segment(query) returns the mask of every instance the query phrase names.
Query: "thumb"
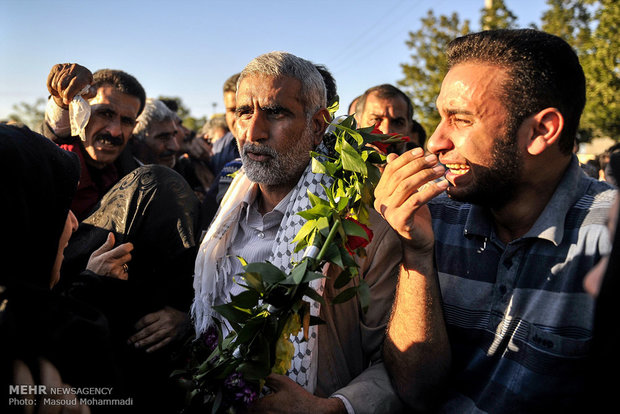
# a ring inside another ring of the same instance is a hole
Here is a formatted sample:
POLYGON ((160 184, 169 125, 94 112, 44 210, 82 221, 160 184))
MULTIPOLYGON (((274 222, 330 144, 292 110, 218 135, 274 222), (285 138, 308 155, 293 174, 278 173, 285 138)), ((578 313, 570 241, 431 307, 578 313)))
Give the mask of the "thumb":
POLYGON ((113 233, 109 232, 105 242, 98 249, 94 251, 92 255, 94 256, 98 256, 111 250, 113 247, 115 243, 115 237, 113 233))

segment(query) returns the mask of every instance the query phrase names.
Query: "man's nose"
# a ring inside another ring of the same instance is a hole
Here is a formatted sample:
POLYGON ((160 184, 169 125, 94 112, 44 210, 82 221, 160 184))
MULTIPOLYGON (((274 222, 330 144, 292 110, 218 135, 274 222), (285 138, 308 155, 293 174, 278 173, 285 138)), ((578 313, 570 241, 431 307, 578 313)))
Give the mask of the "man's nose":
POLYGON ((113 117, 113 119, 109 120, 109 121, 106 127, 107 132, 114 137, 117 137, 122 135, 122 130, 120 117, 116 116, 117 117, 113 117))
POLYGON ((427 147, 428 151, 432 153, 437 154, 451 150, 454 146, 454 145, 448 134, 446 132, 443 126, 443 121, 439 123, 439 124, 429 139, 428 138, 427 147))
POLYGON ((180 148, 179 144, 175 136, 176 135, 171 135, 169 139, 166 142, 166 149, 170 151, 177 152, 179 152, 180 148))
POLYGON ((267 121, 266 116, 262 111, 256 110, 253 114, 251 118, 245 122, 237 122, 237 129, 245 129, 245 137, 247 141, 254 142, 262 141, 268 139, 268 125, 267 121))

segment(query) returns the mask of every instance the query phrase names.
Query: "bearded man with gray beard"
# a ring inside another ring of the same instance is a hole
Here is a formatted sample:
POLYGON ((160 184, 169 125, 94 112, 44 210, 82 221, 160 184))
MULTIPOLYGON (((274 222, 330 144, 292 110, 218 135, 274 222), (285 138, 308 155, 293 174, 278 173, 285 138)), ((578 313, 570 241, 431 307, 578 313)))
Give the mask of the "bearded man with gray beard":
MULTIPOLYGON (((192 310, 197 336, 206 331, 213 324, 213 317, 221 318, 213 308, 244 290, 232 278, 243 271, 238 255, 249 263, 268 261, 288 272, 292 269, 292 261, 300 261, 304 252, 292 252, 295 246, 292 241, 304 222, 297 213, 311 207, 307 192, 321 195, 331 178, 311 171, 311 151, 326 151, 322 141, 329 114, 326 108, 326 88, 320 73, 311 62, 284 52, 272 52, 256 57, 241 73, 237 87, 235 133, 243 166, 235 177, 221 203, 220 208, 201 244, 196 262, 194 283, 195 295, 192 310)), ((402 407, 381 360, 381 346, 397 280, 396 276, 401 257, 397 236, 374 210, 371 214, 371 227, 375 236, 366 249, 368 257, 358 260, 361 275, 370 287, 370 307, 365 314, 356 298, 336 306, 331 300, 355 281, 340 289, 333 286, 339 270, 332 267, 325 269, 327 279, 317 279, 312 286, 325 300, 325 305, 311 301, 311 313, 327 323, 311 327, 307 342, 298 337, 290 337, 296 350, 288 375, 270 375, 265 384, 272 391, 249 407, 250 412, 329 413, 377 413, 400 412, 402 407)))

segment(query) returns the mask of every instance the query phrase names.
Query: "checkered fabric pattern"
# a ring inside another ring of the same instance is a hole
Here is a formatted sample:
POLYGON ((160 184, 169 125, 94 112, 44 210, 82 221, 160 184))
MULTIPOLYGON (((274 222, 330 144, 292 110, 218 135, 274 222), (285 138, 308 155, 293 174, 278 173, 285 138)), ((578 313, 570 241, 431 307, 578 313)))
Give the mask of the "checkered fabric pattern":
MULTIPOLYGON (((197 259, 194 280, 195 296, 192 311, 197 332, 203 332, 212 323, 213 307, 218 298, 226 297, 232 285, 232 267, 227 252, 234 239, 236 232, 243 196, 252 186, 242 170, 235 178, 200 248, 197 259)), ((304 251, 294 253, 295 244, 291 243, 306 221, 296 213, 312 208, 307 193, 310 192, 325 199, 325 191, 323 187, 331 186, 332 178, 326 175, 313 173, 310 162, 294 189, 275 240, 271 256, 267 260, 287 273, 293 269, 295 263, 303 258, 304 251)), ((317 335, 316 326, 311 326, 308 341, 303 338, 303 333, 297 336, 290 336, 295 349, 295 355, 289 377, 310 391, 314 389, 316 376, 308 378, 308 374, 312 359, 312 350, 316 343, 317 335)), ((311 315, 318 316, 320 311, 320 304, 306 297, 311 306, 311 315)), ((321 295, 324 279, 315 279, 310 286, 321 295)), ((322 144, 317 148, 317 152, 326 154, 326 147, 322 144)))

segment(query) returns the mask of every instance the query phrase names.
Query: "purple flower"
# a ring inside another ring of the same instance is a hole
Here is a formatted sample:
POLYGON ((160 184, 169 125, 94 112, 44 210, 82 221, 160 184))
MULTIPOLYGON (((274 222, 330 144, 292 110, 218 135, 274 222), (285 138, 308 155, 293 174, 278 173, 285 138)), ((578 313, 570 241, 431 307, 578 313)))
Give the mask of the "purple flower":
POLYGON ((256 392, 251 389, 252 388, 245 386, 241 391, 236 393, 235 396, 238 401, 242 401, 245 405, 248 405, 255 401, 257 397, 258 396, 256 392))
POLYGON ((208 349, 212 351, 217 347, 218 343, 218 332, 214 326, 209 326, 209 328, 202 334, 203 340, 208 349))
POLYGON ((238 373, 239 372, 234 372, 225 379, 224 384, 227 388, 232 390, 234 388, 242 388, 245 386, 245 382, 243 379, 242 374, 238 373))

